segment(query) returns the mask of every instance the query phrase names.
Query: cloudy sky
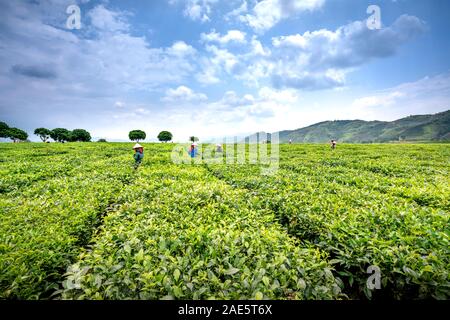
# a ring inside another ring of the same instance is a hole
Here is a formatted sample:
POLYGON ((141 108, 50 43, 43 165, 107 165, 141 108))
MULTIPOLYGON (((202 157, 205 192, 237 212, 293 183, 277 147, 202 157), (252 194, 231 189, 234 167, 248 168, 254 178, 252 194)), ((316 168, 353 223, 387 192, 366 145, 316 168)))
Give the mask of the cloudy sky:
POLYGON ((412 114, 434 113, 450 109, 450 1, 442 0, 151 0, 108 1, 80 0, 0 0, 0 120, 28 131, 33 140, 39 139, 31 134, 36 127, 86 128, 94 137, 125 141, 131 129, 145 129, 150 142, 162 130, 172 131, 176 141, 185 141, 189 135, 196 135, 204 140, 256 132, 299 128, 319 121, 341 119, 392 120, 412 114), (381 29, 367 27, 368 5, 378 5, 381 10, 381 29), (70 29, 66 22, 74 22, 67 10, 73 3, 80 7, 80 29, 70 29))

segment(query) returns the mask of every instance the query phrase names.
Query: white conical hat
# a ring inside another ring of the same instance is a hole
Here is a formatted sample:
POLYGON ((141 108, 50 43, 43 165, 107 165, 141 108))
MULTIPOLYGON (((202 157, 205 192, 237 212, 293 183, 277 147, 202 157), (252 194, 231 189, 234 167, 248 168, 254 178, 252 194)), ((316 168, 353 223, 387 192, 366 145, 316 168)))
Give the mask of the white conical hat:
POLYGON ((198 146, 198 143, 195 142, 191 145, 195 146, 198 146))
POLYGON ((136 143, 133 148, 133 149, 142 148, 144 148, 138 143, 136 143))

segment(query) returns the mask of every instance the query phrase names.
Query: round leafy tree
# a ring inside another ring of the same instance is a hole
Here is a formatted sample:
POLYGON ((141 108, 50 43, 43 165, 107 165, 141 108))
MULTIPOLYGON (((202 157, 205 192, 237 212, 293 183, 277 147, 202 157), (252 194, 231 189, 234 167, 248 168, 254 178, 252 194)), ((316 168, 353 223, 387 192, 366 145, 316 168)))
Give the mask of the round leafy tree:
POLYGON ((52 130, 51 129, 50 137, 55 141, 61 142, 68 141, 69 141, 71 137, 69 136, 71 135, 70 131, 64 128, 56 128, 52 130))
POLYGON ((194 142, 199 141, 199 138, 194 136, 192 136, 188 139, 192 142, 194 142))
POLYGON ((8 137, 14 141, 15 142, 19 141, 23 141, 27 140, 28 136, 28 134, 24 131, 20 129, 16 128, 9 128, 8 131, 8 137))
POLYGON ((34 134, 39 136, 42 141, 45 142, 50 138, 51 130, 44 128, 37 128, 36 130, 35 128, 34 134))
POLYGON ((70 135, 71 141, 90 142, 91 140, 91 136, 89 132, 83 129, 74 129, 71 133, 70 135))
POLYGON ((129 138, 131 141, 135 141, 139 142, 140 140, 144 140, 146 137, 146 133, 144 131, 140 130, 134 130, 129 132, 129 138))
POLYGON ((167 142, 172 140, 173 136, 169 131, 163 131, 159 133, 158 137, 157 137, 159 141, 163 142, 167 142))
POLYGON ((0 122, 0 138, 6 138, 10 137, 8 135, 9 126, 4 122, 0 122))

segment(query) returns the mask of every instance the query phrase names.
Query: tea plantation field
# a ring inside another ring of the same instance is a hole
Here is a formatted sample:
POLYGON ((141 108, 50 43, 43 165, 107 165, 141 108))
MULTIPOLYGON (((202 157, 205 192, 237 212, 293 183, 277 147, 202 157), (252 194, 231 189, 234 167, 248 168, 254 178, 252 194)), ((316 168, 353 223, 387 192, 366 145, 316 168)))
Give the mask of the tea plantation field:
POLYGON ((33 143, 13 144, 1 143, 0 151, 0 299, 425 299, 450 299, 450 144, 402 144, 340 145, 333 151, 326 145, 280 145, 280 169, 273 175, 262 175, 258 165, 214 164, 176 165, 171 160, 172 144, 145 144, 145 159, 138 170, 133 170, 132 143, 88 143, 44 144, 33 143), (377 266, 381 272, 381 289, 368 289, 368 266, 377 266))

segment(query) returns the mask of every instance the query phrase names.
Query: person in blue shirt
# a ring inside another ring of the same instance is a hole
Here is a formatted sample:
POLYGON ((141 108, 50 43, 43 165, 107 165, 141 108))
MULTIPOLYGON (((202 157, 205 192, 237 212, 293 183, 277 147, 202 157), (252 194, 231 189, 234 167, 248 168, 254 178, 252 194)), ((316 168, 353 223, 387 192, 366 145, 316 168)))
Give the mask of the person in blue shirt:
POLYGON ((134 156, 135 162, 134 168, 137 169, 141 163, 143 159, 144 155, 143 151, 143 147, 139 144, 137 143, 133 148, 135 152, 134 156))
POLYGON ((197 154, 197 150, 196 145, 194 142, 191 146, 189 151, 191 158, 194 158, 197 154))

